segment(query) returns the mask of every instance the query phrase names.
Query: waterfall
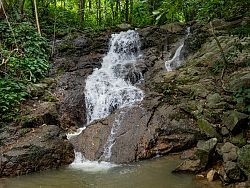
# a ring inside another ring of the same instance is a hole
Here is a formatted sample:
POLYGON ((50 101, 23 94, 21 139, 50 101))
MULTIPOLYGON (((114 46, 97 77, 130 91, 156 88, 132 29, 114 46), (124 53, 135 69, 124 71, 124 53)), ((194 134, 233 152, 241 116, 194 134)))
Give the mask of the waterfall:
POLYGON ((140 42, 138 33, 130 29, 129 31, 118 34, 113 34, 110 41, 110 48, 108 53, 103 59, 102 66, 100 69, 96 69, 86 80, 85 95, 86 106, 87 112, 87 118, 88 124, 96 120, 106 117, 116 109, 118 108, 130 106, 142 100, 143 96, 142 90, 136 88, 133 84, 140 80, 142 77, 140 72, 136 69, 135 64, 137 60, 140 55, 140 42))
MULTIPOLYGON (((92 121, 104 118, 111 114, 114 110, 125 107, 131 107, 142 100, 144 95, 142 90, 136 87, 136 84, 142 80, 142 74, 135 66, 138 59, 141 55, 140 48, 140 41, 138 33, 133 30, 129 30, 129 31, 111 35, 109 51, 103 59, 102 66, 100 69, 95 69, 91 75, 86 79, 85 96, 87 119, 87 127, 92 121)), ((111 129, 111 132, 106 143, 103 154, 100 160, 110 161, 109 160, 112 154, 111 149, 115 142, 115 135, 120 125, 120 119, 123 118, 122 112, 116 117, 111 129)), ((75 152, 75 160, 72 165, 91 163, 86 160, 82 154, 78 152, 75 152)), ((74 134, 68 135, 68 138, 80 134, 79 132, 74 134)), ((94 166, 98 163, 94 162, 92 163, 94 166)), ((106 161, 101 163, 106 165, 106 161)))
POLYGON ((112 154, 112 151, 111 150, 115 142, 116 136, 116 134, 120 126, 120 122, 124 116, 124 112, 120 112, 116 118, 115 119, 111 129, 111 132, 105 145, 103 154, 100 158, 99 160, 107 161, 111 161, 110 160, 112 154))
MULTIPOLYGON (((184 45, 184 40, 179 47, 177 49, 172 59, 165 62, 165 67, 168 72, 172 71, 177 68, 181 66, 182 61, 180 57, 181 53, 182 50, 184 45)), ((187 28, 187 33, 186 37, 188 37, 190 34, 190 27, 187 28)))
POLYGON ((165 67, 168 72, 173 71, 173 69, 174 69, 180 66, 181 65, 181 61, 180 57, 181 51, 184 45, 185 44, 181 44, 177 49, 172 59, 165 62, 165 67))

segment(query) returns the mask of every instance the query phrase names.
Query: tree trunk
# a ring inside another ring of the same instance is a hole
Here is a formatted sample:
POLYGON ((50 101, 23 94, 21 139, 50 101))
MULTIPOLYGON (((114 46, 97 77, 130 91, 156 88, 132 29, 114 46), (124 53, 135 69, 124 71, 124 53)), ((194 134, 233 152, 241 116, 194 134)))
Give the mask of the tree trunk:
POLYGON ((37 8, 37 4, 36 0, 33 0, 34 3, 35 15, 36 22, 37 28, 38 33, 41 35, 41 33, 39 21, 38 12, 37 8))
POLYGON ((113 22, 115 18, 114 9, 114 0, 110 0, 110 3, 112 15, 112 20, 113 22))
POLYGON ((133 21, 133 0, 130 0, 130 13, 129 22, 132 23, 133 21))
POLYGON ((115 15, 116 19, 117 18, 119 14, 120 4, 120 0, 116 0, 116 4, 115 15))
POLYGON ((107 10, 107 0, 104 0, 104 21, 106 25, 107 10))
POLYGON ((20 3, 19 7, 19 11, 22 17, 24 13, 24 8, 25 0, 20 0, 19 3, 20 3))
POLYGON ((96 0, 96 22, 98 26, 99 24, 99 9, 98 6, 99 8, 98 4, 98 0, 96 0))
POLYGON ((4 4, 2 0, 0 0, 0 20, 3 19, 5 19, 6 18, 4 12, 4 4))
POLYGON ((125 3, 125 21, 128 22, 129 20, 129 0, 126 0, 125 3))
POLYGON ((80 24, 80 28, 82 26, 83 20, 83 0, 80 0, 79 3, 79 14, 80 24))
POLYGON ((90 11, 92 7, 92 3, 91 0, 89 0, 89 9, 90 11))
POLYGON ((85 0, 80 0, 79 5, 80 20, 80 25, 81 27, 84 22, 85 12, 85 10, 84 12, 85 8, 85 0))
POLYGON ((99 12, 98 10, 99 13, 98 20, 99 18, 98 22, 99 24, 98 25, 102 24, 101 23, 102 16, 101 5, 101 0, 98 0, 98 8, 99 12))
POLYGON ((34 0, 29 0, 31 1, 32 15, 34 19, 35 17, 35 13, 34 0))

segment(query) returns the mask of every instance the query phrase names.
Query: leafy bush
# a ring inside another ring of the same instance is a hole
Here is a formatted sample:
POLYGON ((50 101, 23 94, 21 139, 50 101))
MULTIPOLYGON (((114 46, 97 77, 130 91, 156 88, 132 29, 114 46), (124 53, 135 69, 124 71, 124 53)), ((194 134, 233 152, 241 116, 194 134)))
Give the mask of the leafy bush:
POLYGON ((26 86, 31 82, 35 82, 44 77, 47 72, 49 67, 48 60, 48 44, 45 38, 41 37, 36 31, 34 27, 29 23, 11 23, 13 28, 12 30, 5 21, 0 21, 0 61, 1 59, 0 68, 0 120, 10 120, 14 115, 18 113, 18 106, 25 98, 28 94, 26 91, 26 86))
POLYGON ((242 104, 247 112, 250 112, 250 88, 245 88, 243 87, 241 88, 235 93, 234 98, 234 102, 235 100, 238 104, 242 104))
POLYGON ((246 25, 242 25, 239 27, 234 28, 230 30, 229 31, 230 34, 233 35, 237 35, 241 38, 247 37, 250 36, 250 25, 248 22, 246 25))

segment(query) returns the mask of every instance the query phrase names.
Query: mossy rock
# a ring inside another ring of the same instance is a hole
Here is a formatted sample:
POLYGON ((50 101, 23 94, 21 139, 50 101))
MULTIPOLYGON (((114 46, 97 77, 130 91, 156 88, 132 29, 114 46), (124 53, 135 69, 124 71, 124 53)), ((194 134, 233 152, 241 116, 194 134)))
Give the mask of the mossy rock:
POLYGON ((242 130, 240 129, 245 128, 247 127, 248 119, 249 121, 249 116, 243 113, 242 113, 235 111, 228 111, 223 114, 223 123, 229 130, 235 132, 233 131, 237 131, 237 129, 242 130))
POLYGON ((45 91, 48 87, 48 84, 42 83, 38 83, 40 84, 30 84, 27 88, 28 93, 33 97, 38 97, 43 95, 45 91))
POLYGON ((238 159, 238 164, 243 171, 249 176, 250 176, 250 146, 249 144, 244 146, 239 150, 238 159))
POLYGON ((43 84, 47 84, 49 86, 57 82, 56 81, 54 78, 45 78, 41 81, 43 84))
POLYGON ((225 85, 226 89, 233 92, 237 92, 240 88, 250 88, 250 72, 248 71, 243 71, 245 72, 239 71, 237 72, 236 72, 231 75, 229 75, 229 78, 226 84, 225 85))
POLYGON ((203 119, 199 119, 197 122, 197 125, 199 129, 203 132, 209 137, 214 137, 218 139, 220 142, 222 139, 222 138, 220 134, 216 131, 212 124, 210 124, 207 120, 203 119))
POLYGON ((241 133, 231 137, 230 140, 230 142, 239 147, 242 147, 247 144, 247 140, 243 132, 241 133))
POLYGON ((183 32, 184 30, 184 24, 179 22, 175 22, 175 23, 166 24, 161 26, 160 28, 167 31, 167 32, 178 33, 183 32))
POLYGON ((42 96, 42 100, 48 102, 58 102, 59 100, 55 95, 48 91, 45 91, 44 95, 42 96))
POLYGON ((132 28, 130 24, 124 23, 117 25, 118 28, 122 30, 128 30, 132 28))
POLYGON ((29 115, 22 117, 22 123, 21 123, 23 128, 32 128, 40 126, 44 124, 52 124, 57 125, 58 123, 58 108, 56 103, 50 102, 43 102, 36 107, 36 109, 33 109, 29 115))

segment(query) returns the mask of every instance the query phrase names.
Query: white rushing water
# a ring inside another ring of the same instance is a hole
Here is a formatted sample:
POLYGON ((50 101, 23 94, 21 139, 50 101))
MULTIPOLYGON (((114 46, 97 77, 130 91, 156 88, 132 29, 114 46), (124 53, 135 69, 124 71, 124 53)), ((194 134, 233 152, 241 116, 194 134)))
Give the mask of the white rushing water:
MULTIPOLYGON (((117 109, 125 107, 130 107, 141 101, 142 101, 144 95, 142 90, 136 87, 135 84, 139 82, 143 77, 135 65, 139 57, 141 56, 140 51, 140 41, 138 33, 132 30, 131 30, 117 34, 113 34, 110 41, 110 48, 108 54, 103 58, 102 67, 99 69, 95 69, 91 75, 86 79, 85 98, 87 114, 87 125, 96 120, 107 117, 110 114, 117 109)), ((115 165, 105 162, 87 161, 81 153, 75 151, 75 160, 71 166, 75 168, 78 167, 93 171, 112 167, 115 165)), ((104 149, 104 152, 100 160, 110 161, 109 160, 112 154, 111 149, 115 142, 115 134, 119 128, 121 115, 118 115, 115 120, 112 126, 111 132, 104 149)), ((69 138, 80 134, 83 129, 76 133, 68 135, 69 138)))
POLYGON ((114 144, 115 144, 116 134, 119 129, 121 120, 124 118, 124 114, 125 114, 124 112, 120 112, 115 119, 112 126, 110 136, 109 134, 108 140, 105 145, 103 154, 100 158, 100 160, 106 161, 110 161, 111 155, 112 155, 112 151, 111 150, 114 144))
POLYGON ((123 107, 130 106, 142 100, 143 96, 143 92, 132 84, 134 77, 141 77, 135 67, 135 64, 140 54, 140 44, 139 35, 134 31, 130 30, 119 34, 113 34, 110 43, 110 48, 108 53, 103 59, 102 67, 99 69, 95 69, 93 73, 88 78, 86 81, 85 96, 85 100, 86 102, 88 123, 91 123, 92 121, 106 117, 113 111, 118 108, 123 107))
MULTIPOLYGON (((165 67, 168 72, 172 71, 181 66, 182 62, 181 57, 180 59, 181 52, 183 48, 184 44, 184 40, 179 47, 177 49, 172 59, 165 62, 165 67)), ((190 27, 187 28, 187 33, 186 37, 188 37, 190 33, 190 27)))

